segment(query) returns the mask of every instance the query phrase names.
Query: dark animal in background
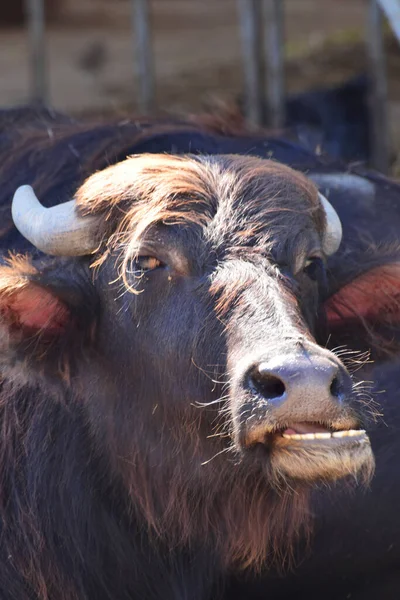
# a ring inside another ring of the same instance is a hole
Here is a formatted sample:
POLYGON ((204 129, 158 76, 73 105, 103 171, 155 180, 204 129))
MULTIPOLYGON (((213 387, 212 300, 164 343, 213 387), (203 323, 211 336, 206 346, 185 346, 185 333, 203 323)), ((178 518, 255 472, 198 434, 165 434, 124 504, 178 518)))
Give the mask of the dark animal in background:
POLYGON ((368 162, 371 155, 371 142, 369 132, 369 122, 368 99, 369 87, 367 75, 360 75, 336 87, 316 89, 311 91, 289 96, 286 103, 286 126, 297 134, 298 141, 313 151, 328 153, 331 157, 349 162, 357 161, 368 162))
POLYGON ((365 235, 350 235, 352 222, 342 218, 344 237, 338 256, 348 256, 347 263, 334 258, 342 234, 337 215, 309 178, 282 164, 261 157, 272 157, 307 173, 340 211, 342 195, 369 202, 373 213, 375 197, 383 188, 387 199, 398 198, 399 187, 337 172, 336 166, 291 143, 213 126, 212 121, 162 121, 91 125, 40 115, 34 126, 19 113, 17 128, 3 127, 0 140, 2 150, 1 189, 3 259, 0 274, 1 347, 0 526, 0 597, 6 600, 171 598, 212 599, 223 593, 223 585, 235 570, 285 563, 310 527, 310 491, 319 483, 353 476, 368 482, 374 465, 364 428, 371 410, 352 383, 340 356, 328 349, 349 333, 357 350, 370 345, 374 359, 382 360, 383 350, 396 352, 398 298, 393 279, 398 247, 371 252, 365 235), (18 234, 11 219, 10 200, 17 187, 12 217, 23 235, 18 234))
MULTIPOLYGON (((338 86, 322 87, 299 93, 288 95, 285 104, 285 122, 280 134, 300 144, 306 149, 317 155, 327 155, 334 161, 343 161, 339 168, 344 169, 347 163, 368 163, 371 157, 370 121, 368 107, 369 83, 366 75, 359 75, 338 86)), ((264 111, 264 124, 269 123, 266 105, 264 111)), ((240 115, 243 110, 243 98, 238 101, 240 115)))

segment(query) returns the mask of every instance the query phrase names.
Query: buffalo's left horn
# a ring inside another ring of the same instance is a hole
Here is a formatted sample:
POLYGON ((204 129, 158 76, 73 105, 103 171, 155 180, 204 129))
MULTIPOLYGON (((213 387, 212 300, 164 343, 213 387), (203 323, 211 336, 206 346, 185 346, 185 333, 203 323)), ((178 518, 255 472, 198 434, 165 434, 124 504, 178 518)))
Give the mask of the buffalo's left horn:
POLYGON ((14 223, 19 232, 38 249, 46 254, 62 256, 80 256, 90 254, 97 248, 96 235, 98 219, 94 217, 80 217, 76 212, 75 200, 69 201, 50 208, 43 207, 37 198, 31 186, 25 185, 18 188, 14 195, 11 210, 14 223))
POLYGON ((340 245, 342 237, 342 227, 341 222, 337 213, 325 196, 319 193, 319 198, 324 209, 326 218, 326 227, 323 236, 322 243, 323 249, 326 255, 332 255, 337 251, 340 245))

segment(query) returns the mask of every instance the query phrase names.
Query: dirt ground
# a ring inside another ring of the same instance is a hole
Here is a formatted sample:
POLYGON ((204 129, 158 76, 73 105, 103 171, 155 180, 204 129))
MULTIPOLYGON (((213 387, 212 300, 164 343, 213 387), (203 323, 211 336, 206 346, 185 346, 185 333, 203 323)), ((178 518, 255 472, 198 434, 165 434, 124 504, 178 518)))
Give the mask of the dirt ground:
MULTIPOLYGON (((64 0, 65 6, 58 20, 49 26, 47 36, 49 84, 49 98, 54 108, 74 114, 121 113, 132 112, 135 108, 135 85, 133 67, 134 45, 131 33, 130 1, 126 0, 64 0)), ((153 22, 158 108, 176 111, 198 111, 216 100, 235 100, 242 92, 241 48, 237 14, 237 0, 151 0, 153 22)), ((289 92, 309 89, 315 86, 338 83, 363 70, 366 65, 363 37, 366 18, 366 0, 285 0, 286 22, 287 88, 289 92)), ((0 106, 10 106, 26 102, 29 97, 29 65, 26 33, 22 28, 0 30, 0 106)), ((390 40, 388 58, 391 126, 394 146, 400 154, 400 46, 390 40)))

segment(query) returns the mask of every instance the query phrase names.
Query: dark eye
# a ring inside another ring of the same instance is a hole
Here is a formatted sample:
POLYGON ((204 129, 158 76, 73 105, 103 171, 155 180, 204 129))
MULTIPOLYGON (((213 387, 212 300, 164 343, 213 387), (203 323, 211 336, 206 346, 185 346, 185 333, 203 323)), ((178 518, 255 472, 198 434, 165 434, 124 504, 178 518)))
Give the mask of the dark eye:
POLYGON ((163 266, 163 264, 160 260, 153 256, 140 256, 135 259, 134 264, 136 270, 144 272, 151 271, 163 266))
POLYGON ((317 281, 324 276, 324 269, 325 269, 323 261, 320 257, 309 257, 306 261, 302 271, 313 281, 317 281))

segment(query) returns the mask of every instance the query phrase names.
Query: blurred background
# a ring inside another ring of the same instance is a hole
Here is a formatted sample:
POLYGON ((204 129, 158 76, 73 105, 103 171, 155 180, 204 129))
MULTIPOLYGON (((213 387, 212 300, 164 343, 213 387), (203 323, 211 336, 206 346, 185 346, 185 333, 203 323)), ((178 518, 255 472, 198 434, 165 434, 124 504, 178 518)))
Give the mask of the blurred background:
MULTIPOLYGON (((102 116, 132 114, 137 108, 138 89, 134 74, 135 42, 132 30, 131 0, 46 0, 46 51, 48 90, 47 102, 56 109, 73 115, 102 116)), ((193 113, 221 104, 243 106, 246 84, 240 23, 237 0, 151 0, 150 4, 156 84, 155 88, 157 109, 185 113, 193 113)), ((284 26, 285 90, 289 98, 317 89, 340 86, 352 82, 351 96, 356 98, 351 109, 353 119, 365 100, 365 76, 367 72, 366 35, 366 0, 284 0, 285 22, 284 26)), ((0 108, 10 107, 27 103, 30 98, 30 54, 23 0, 0 0, 0 108)), ((388 87, 387 113, 390 137, 390 172, 400 176, 400 46, 387 24, 383 27, 388 87)), ((313 115, 304 115, 304 96, 300 115, 298 105, 288 107, 288 118, 308 120, 315 124, 313 115)), ((307 143, 319 147, 319 133, 312 127, 306 131, 307 143)), ((306 104, 305 113, 315 110, 306 104)))

